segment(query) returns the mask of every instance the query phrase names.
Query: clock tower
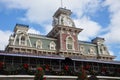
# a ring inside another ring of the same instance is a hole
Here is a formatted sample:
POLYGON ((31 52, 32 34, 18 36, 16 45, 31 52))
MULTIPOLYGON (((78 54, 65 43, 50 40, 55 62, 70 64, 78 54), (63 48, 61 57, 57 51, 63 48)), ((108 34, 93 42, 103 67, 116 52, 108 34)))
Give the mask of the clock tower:
POLYGON ((78 34, 83 30, 79 28, 76 28, 76 27, 73 20, 72 20, 70 16, 71 16, 72 13, 71 10, 70 10, 63 8, 59 8, 55 13, 53 16, 53 21, 52 26, 53 24, 53 29, 49 32, 47 36, 50 37, 56 38, 57 39, 58 47, 57 45, 58 53, 63 55, 66 56, 79 55, 79 51, 78 40, 78 34))
POLYGON ((70 10, 63 8, 59 8, 56 12, 53 17, 53 27, 57 26, 55 25, 60 25, 72 27, 75 27, 75 25, 73 21, 70 16, 72 13, 70 10))

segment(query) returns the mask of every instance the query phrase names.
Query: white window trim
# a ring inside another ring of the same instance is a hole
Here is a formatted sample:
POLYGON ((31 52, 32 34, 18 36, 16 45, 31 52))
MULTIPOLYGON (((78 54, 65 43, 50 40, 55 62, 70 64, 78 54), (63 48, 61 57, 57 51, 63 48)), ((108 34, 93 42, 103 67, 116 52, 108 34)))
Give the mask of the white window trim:
POLYGON ((96 55, 95 50, 94 46, 93 48, 92 46, 89 50, 89 54, 93 54, 96 55))
POLYGON ((69 50, 75 50, 74 45, 74 40, 72 36, 67 36, 66 41, 66 49, 69 50), (67 44, 68 44, 67 40, 68 42, 68 38, 72 38, 72 49, 68 49, 67 44))
POLYGON ((84 46, 80 46, 80 52, 82 54, 86 53, 85 52, 85 47, 84 46), (82 47, 83 49, 82 51, 81 49, 82 47))
POLYGON ((51 41, 53 42, 50 42, 50 50, 55 50, 56 49, 56 45, 55 42, 51 41), (52 49, 52 45, 53 43, 53 47, 52 49))
POLYGON ((37 40, 36 43, 36 48, 41 49, 42 49, 42 41, 41 40, 37 40), (38 44, 39 46, 38 42, 40 42, 40 48, 38 48, 38 44))
POLYGON ((104 55, 109 55, 109 53, 106 46, 102 46, 101 48, 103 56, 104 55), (105 47, 106 49, 107 50, 104 49, 105 47))
POLYGON ((19 41, 19 45, 24 46, 28 45, 27 44, 27 40, 25 35, 23 33, 21 36, 20 34, 19 41), (25 45, 21 44, 21 38, 24 37, 25 37, 25 44, 23 44, 25 45))

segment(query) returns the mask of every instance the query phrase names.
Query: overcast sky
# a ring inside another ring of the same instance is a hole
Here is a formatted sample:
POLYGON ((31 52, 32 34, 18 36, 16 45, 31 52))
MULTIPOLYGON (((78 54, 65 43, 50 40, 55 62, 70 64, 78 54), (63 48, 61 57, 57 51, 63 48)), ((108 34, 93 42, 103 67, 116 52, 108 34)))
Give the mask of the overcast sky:
MULTIPOLYGON (((66 8, 71 10, 73 13, 71 16, 75 23, 76 27, 85 29, 78 35, 79 40, 88 41, 90 41, 96 37, 102 37, 106 39, 105 43, 107 46, 109 50, 110 54, 117 56, 116 59, 119 60, 120 60, 120 0, 63 0, 63 7, 67 7, 66 8)), ((13 30, 16 24, 17 23, 22 24, 29 25, 30 29, 29 32, 32 33, 46 35, 52 28, 52 17, 55 11, 60 7, 61 7, 61 0, 0 0, 0 37, 1 35, 0 42, 0 49, 3 50, 8 43, 9 36, 13 33, 13 30)))

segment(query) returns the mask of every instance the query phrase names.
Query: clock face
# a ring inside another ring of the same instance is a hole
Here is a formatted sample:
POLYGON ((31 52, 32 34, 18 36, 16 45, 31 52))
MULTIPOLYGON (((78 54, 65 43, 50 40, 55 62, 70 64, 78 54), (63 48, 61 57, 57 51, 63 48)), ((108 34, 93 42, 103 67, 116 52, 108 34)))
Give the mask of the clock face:
POLYGON ((73 26, 73 22, 70 18, 66 16, 66 17, 63 18, 63 23, 65 26, 69 26, 72 27, 73 26))
POLYGON ((72 26, 73 23, 71 19, 68 19, 67 21, 67 25, 72 27, 73 25, 72 26))

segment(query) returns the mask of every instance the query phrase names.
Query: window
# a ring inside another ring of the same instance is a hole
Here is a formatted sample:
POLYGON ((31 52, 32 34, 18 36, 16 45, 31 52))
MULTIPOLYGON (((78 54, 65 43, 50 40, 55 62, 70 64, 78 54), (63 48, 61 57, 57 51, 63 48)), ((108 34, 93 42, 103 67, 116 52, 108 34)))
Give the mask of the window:
POLYGON ((104 47, 104 51, 107 51, 107 47, 104 47))
POLYGON ((25 46, 26 44, 26 37, 23 35, 21 35, 19 39, 20 42, 19 43, 20 45, 25 46))
POLYGON ((108 55, 109 53, 107 49, 107 47, 103 46, 102 45, 101 50, 102 54, 108 55))
POLYGON ((91 47, 89 51, 90 54, 95 54, 95 48, 91 47))
POLYGON ((85 53, 85 50, 84 46, 80 46, 80 53, 83 54, 85 53))
POLYGON ((75 48, 73 46, 74 42, 73 44, 73 39, 70 37, 68 37, 66 43, 67 49, 71 50, 75 48))
POLYGON ((50 44, 50 48, 51 50, 55 50, 56 45, 55 42, 52 41, 50 44))
POLYGON ((39 41, 36 41, 36 48, 41 49, 42 48, 42 44, 41 40, 37 40, 39 41))

